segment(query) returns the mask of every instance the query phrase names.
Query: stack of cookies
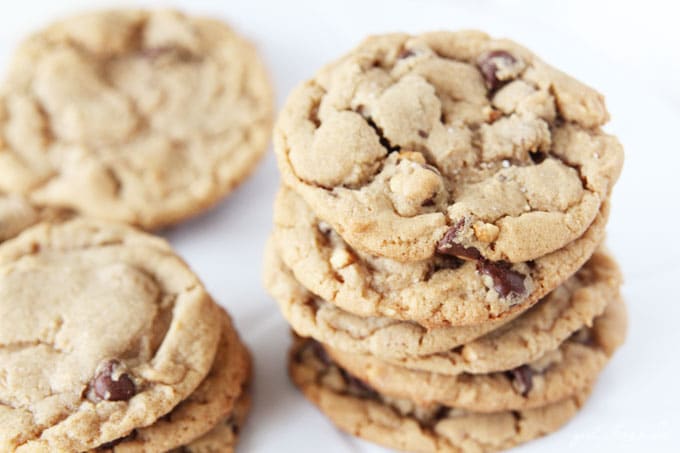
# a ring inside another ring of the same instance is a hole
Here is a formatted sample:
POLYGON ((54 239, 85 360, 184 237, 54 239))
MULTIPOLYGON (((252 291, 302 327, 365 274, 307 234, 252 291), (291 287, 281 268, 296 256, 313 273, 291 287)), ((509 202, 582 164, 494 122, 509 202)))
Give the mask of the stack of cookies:
POLYGON ((180 222, 216 204, 252 171, 267 147, 271 128, 272 92, 267 75, 253 47, 217 20, 189 17, 173 11, 105 11, 71 18, 54 24, 28 38, 18 49, 0 91, 0 451, 233 452, 239 428, 249 408, 250 357, 227 313, 214 302, 196 276, 164 240, 133 228, 155 229, 180 222))
POLYGON ((232 447, 249 403, 250 358, 226 312, 215 304, 201 283, 165 241, 129 227, 95 220, 76 219, 58 223, 41 223, 0 246, 0 361, 2 372, 0 382, 0 443, 3 451, 167 451, 182 447, 191 452, 226 451, 218 446, 232 447))
POLYGON ((275 132, 275 148, 284 185, 275 200, 274 231, 266 252, 265 282, 295 333, 288 369, 295 384, 342 430, 397 449, 415 451, 493 451, 508 448, 558 429, 582 407, 604 366, 626 335, 626 312, 619 293, 621 276, 617 265, 601 246, 609 211, 609 196, 622 168, 623 152, 617 140, 600 129, 609 118, 601 95, 510 41, 493 39, 480 32, 436 33, 413 36, 399 34, 371 37, 294 90, 281 114, 275 132))

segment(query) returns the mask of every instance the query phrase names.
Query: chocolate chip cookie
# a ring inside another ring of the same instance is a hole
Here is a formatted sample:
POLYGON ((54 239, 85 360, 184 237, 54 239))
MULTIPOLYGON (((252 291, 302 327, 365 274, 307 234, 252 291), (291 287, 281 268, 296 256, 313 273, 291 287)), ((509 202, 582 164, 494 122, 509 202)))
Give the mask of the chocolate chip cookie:
POLYGON ((592 386, 613 353, 623 343, 627 324, 624 304, 618 299, 611 302, 605 312, 595 320, 592 327, 584 326, 559 345, 557 349, 549 351, 537 359, 506 370, 482 374, 464 374, 450 375, 413 370, 397 365, 393 365, 372 356, 347 353, 334 348, 325 348, 335 363, 382 394, 398 398, 405 398, 422 405, 439 404, 479 412, 494 412, 504 410, 521 410, 535 408, 561 401, 592 386))
POLYGON ((214 430, 221 430, 226 428, 235 411, 247 412, 247 408, 241 400, 247 400, 247 388, 250 376, 250 355, 239 339, 227 314, 222 309, 221 313, 222 327, 221 340, 210 372, 193 393, 179 404, 169 413, 163 416, 150 426, 136 429, 126 436, 104 448, 99 447, 97 451, 110 451, 115 453, 134 452, 148 452, 169 451, 179 447, 186 447, 214 430))
POLYGON ((603 240, 609 210, 607 201, 602 206, 602 210, 582 236, 558 250, 529 262, 512 264, 496 263, 484 260, 463 260, 456 257, 438 255, 421 261, 405 263, 361 252, 349 246, 330 225, 320 220, 303 200, 290 189, 283 187, 276 198, 274 218, 274 240, 281 259, 303 285, 323 299, 347 311, 360 316, 383 317, 407 321, 414 321, 429 328, 448 326, 462 326, 507 320, 530 307, 572 275, 586 262, 603 240))
POLYGON ((250 173, 269 142, 272 112, 272 89, 265 70, 253 46, 217 20, 187 16, 173 11, 144 11, 122 10, 90 13, 60 21, 29 37, 17 50, 0 93, 0 191, 25 195, 34 204, 64 207, 99 218, 126 222, 150 229, 181 221, 214 205, 250 173))
POLYGON ((221 329, 221 314, 199 280, 163 239, 144 234, 126 226, 91 220, 75 220, 57 224, 44 223, 31 228, 0 246, 0 412, 0 451, 86 451, 128 435, 135 429, 151 425, 192 394, 204 379, 213 364, 221 329))
POLYGON ((355 354, 368 354, 399 364, 409 364, 416 368, 432 369, 455 372, 456 367, 483 367, 500 369, 536 359, 545 352, 556 348, 563 340, 582 327, 591 325, 594 318, 602 314, 607 304, 617 297, 621 280, 621 274, 615 262, 604 252, 598 252, 572 277, 537 304, 514 319, 503 323, 487 323, 479 325, 428 329, 416 323, 377 317, 363 318, 344 311, 316 296, 300 285, 282 264, 270 242, 267 248, 264 270, 265 286, 279 305, 285 318, 299 335, 313 338, 336 349, 355 354))
POLYGON ((292 380, 308 399, 312 402, 341 429, 349 433, 397 450, 425 452, 483 452, 503 450, 544 435, 556 430, 572 418, 584 403, 591 389, 579 392, 562 401, 532 409, 478 413, 436 404, 425 406, 406 399, 392 398, 379 393, 325 357, 315 341, 297 339, 290 354, 289 369, 292 380))
MULTIPOLYGON (((550 66, 516 43, 492 38, 478 31, 430 33, 418 36, 395 34, 369 37, 348 54, 327 66, 291 93, 275 128, 275 148, 283 181, 302 197, 322 221, 326 222, 356 250, 400 261, 418 261, 441 255, 505 265, 533 260, 559 250, 581 237, 595 221, 619 175, 624 155, 618 141, 600 129, 609 118, 601 94, 550 66)), ((521 288, 518 278, 506 290, 521 288)))

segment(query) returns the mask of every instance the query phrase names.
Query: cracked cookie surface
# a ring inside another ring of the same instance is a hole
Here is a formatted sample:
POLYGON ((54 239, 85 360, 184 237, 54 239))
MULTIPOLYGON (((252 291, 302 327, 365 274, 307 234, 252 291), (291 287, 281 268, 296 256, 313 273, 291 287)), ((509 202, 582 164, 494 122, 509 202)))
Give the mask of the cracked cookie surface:
POLYGON ((274 135, 275 148, 283 180, 302 196, 320 218, 329 223, 355 249, 400 261, 425 260, 436 253, 516 263, 532 260, 559 249, 581 236, 595 219, 619 175, 624 155, 617 140, 600 129, 609 118, 601 94, 550 66, 524 48, 510 41, 493 39, 478 31, 432 33, 416 36, 397 34, 370 37, 348 54, 320 70, 315 77, 293 91, 279 117, 274 135))
POLYGON ((297 339, 292 348, 289 361, 289 370, 292 380, 302 393, 341 429, 351 434, 402 451, 437 452, 489 452, 507 449, 557 430, 576 414, 589 394, 590 388, 578 393, 560 402, 532 409, 486 413, 477 413, 439 405, 422 406, 405 399, 390 398, 380 394, 326 358, 320 357, 313 341, 297 339))
POLYGON ((372 356, 352 354, 332 348, 324 347, 333 361, 383 395, 398 398, 405 398, 423 405, 438 404, 479 412, 487 412, 530 409, 561 401, 592 386, 614 352, 623 342, 627 326, 625 305, 618 299, 612 301, 602 315, 593 320, 592 327, 582 327, 553 350, 547 352, 538 358, 510 369, 481 374, 466 374, 449 375, 413 370, 385 362, 372 356))
POLYGON ((24 194, 33 204, 66 207, 95 217, 126 222, 149 229, 175 223, 212 206, 250 173, 268 145, 272 118, 272 90, 265 70, 253 47, 224 24, 213 19, 189 17, 173 11, 120 11, 95 12, 58 22, 28 38, 17 50, 0 95, 0 190, 24 194))
POLYGON ((221 309, 222 330, 220 342, 211 370, 195 391, 167 414, 148 427, 136 429, 118 442, 114 441, 109 449, 100 447, 95 451, 106 451, 116 453, 132 452, 137 453, 167 451, 189 444, 208 434, 208 432, 228 424, 227 420, 238 408, 248 386, 251 372, 250 355, 239 339, 228 315, 221 309))
POLYGON ((195 390, 211 368, 220 336, 219 311, 196 276, 163 240, 125 226, 90 220, 74 220, 59 224, 41 224, 0 245, 0 451, 86 451, 126 435, 134 429, 150 425, 185 399, 195 390))
POLYGON ((421 261, 404 263, 364 253, 350 247, 336 231, 318 218, 304 201, 290 189, 282 187, 275 202, 274 223, 274 241, 282 260, 304 286, 325 300, 347 311, 360 316, 384 317, 415 322, 428 327, 462 326, 507 320, 530 307, 568 278, 584 264, 603 240, 609 211, 607 202, 585 234, 561 249, 530 262, 506 266, 481 260, 463 260, 449 256, 437 256, 421 261))

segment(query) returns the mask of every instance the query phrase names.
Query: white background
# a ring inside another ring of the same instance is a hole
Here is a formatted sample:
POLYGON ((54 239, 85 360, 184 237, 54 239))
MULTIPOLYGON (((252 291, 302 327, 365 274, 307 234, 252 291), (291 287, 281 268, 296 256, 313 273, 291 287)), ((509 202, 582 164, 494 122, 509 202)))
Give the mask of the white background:
MULTIPOLYGON (((680 13, 673 0, 615 1, 468 0, 390 1, 274 1, 243 0, 237 1, 188 1, 163 4, 224 18, 258 45, 272 73, 280 105, 293 85, 311 76, 317 67, 351 48, 366 34, 388 31, 477 28, 524 43, 553 64, 605 92, 613 120, 607 130, 617 134, 627 150, 624 173, 614 193, 614 207, 609 228, 609 246, 620 261, 626 276, 624 292, 630 311, 630 332, 627 342, 603 374, 592 397, 580 414, 562 431, 518 449, 524 452, 640 452, 680 452, 680 359, 680 247, 679 243, 680 115, 680 13)), ((254 352, 256 365, 255 405, 241 439, 241 452, 377 452, 383 450, 339 433, 288 383, 284 367, 289 334, 276 306, 260 286, 262 248, 271 224, 271 204, 279 180, 271 152, 253 177, 215 210, 163 233, 196 270, 217 300, 230 309, 244 338, 254 352)), ((0 63, 3 67, 15 43, 30 30, 67 13, 101 5, 122 5, 114 2, 38 1, 3 1, 0 7, 0 63)))

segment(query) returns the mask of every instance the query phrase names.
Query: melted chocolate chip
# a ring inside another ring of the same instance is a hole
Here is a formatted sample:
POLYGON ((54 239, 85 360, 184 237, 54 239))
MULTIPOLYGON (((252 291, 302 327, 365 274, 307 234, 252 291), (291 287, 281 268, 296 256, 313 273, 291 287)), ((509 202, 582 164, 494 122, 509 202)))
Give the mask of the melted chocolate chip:
POLYGON ((480 253, 475 247, 465 247, 455 241, 458 235, 464 227, 465 221, 462 219, 449 228, 449 229, 439 241, 436 247, 436 251, 440 254, 453 256, 465 259, 477 260, 482 258, 480 253))
POLYGON ((526 276, 510 268, 510 264, 505 262, 493 262, 482 260, 477 263, 477 270, 482 274, 490 276, 493 282, 494 289, 503 297, 507 297, 512 294, 521 295, 526 291, 524 283, 525 277, 526 276))
POLYGON ((546 153, 539 151, 535 151, 537 152, 530 152, 529 155, 531 159, 534 163, 539 164, 543 162, 547 157, 546 153))
POLYGON ((487 87, 491 90, 497 89, 504 82, 497 78, 497 72, 499 68, 498 63, 500 60, 505 65, 512 65, 517 61, 515 57, 505 50, 497 50, 486 53, 478 62, 478 67, 484 78, 487 87))
POLYGON ((508 376, 512 381, 513 387, 523 396, 527 396, 531 390, 533 386, 533 377, 534 373, 532 369, 527 365, 523 365, 514 369, 513 369, 506 372, 508 376))
POLYGON ((121 365, 117 360, 111 360, 100 367, 100 370, 93 380, 92 386, 96 395, 103 400, 112 401, 126 401, 133 397, 136 393, 136 387, 134 382, 127 373, 121 373, 116 371, 121 365))

